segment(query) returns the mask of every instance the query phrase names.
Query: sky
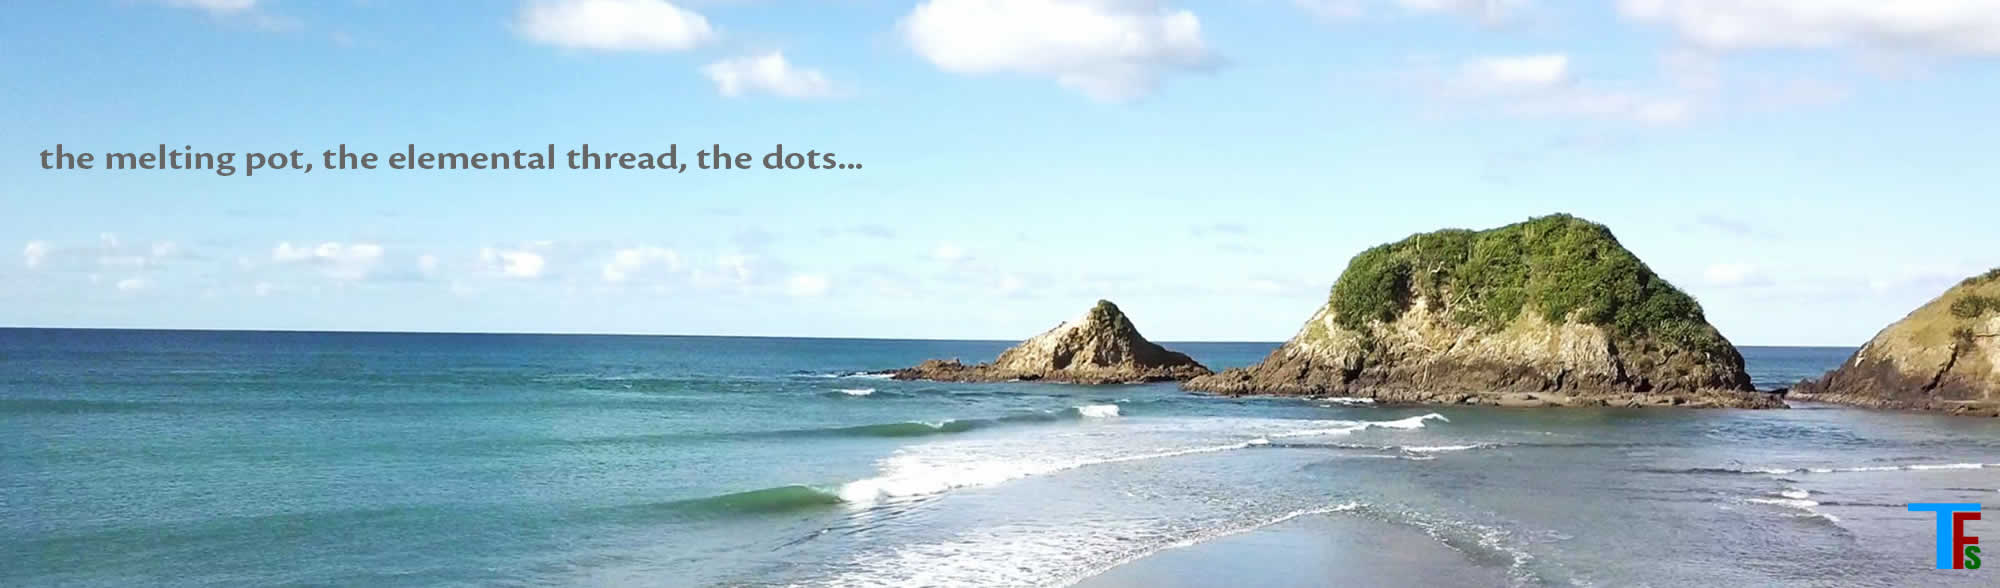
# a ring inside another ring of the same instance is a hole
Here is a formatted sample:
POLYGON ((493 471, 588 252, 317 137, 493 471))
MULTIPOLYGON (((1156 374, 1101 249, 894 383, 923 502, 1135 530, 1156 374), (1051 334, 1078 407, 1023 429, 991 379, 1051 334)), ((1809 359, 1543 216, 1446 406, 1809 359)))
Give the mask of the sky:
POLYGON ((1605 224, 1655 271, 1696 297, 1725 336, 1746 345, 1856 345, 1960 279, 1999 265, 2000 0, 1174 0, 512 0, 445 2, 242 0, 84 0, 13 5, 0 23, 0 108, 9 113, 0 144, 0 326, 516 332, 1023 339, 1110 298, 1153 340, 1283 341, 1317 308, 1351 256, 1373 245, 1440 228, 1486 228, 1562 211, 1605 224), (652 172, 632 170, 323 170, 224 176, 201 170, 47 170, 40 152, 152 151, 162 144, 211 152, 361 152, 566 150, 585 143, 604 151, 788 151, 830 151, 861 169, 652 172))

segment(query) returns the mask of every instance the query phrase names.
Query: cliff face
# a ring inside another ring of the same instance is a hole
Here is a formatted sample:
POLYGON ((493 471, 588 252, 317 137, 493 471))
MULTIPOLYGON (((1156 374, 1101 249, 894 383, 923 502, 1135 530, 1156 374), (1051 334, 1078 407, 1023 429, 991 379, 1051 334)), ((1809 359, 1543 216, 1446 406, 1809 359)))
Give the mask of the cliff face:
POLYGON ((1804 400, 1817 400, 1883 408, 1934 410, 1985 416, 2000 416, 2000 268, 1964 281, 1878 333, 1841 366, 1818 379, 1804 381, 1794 388, 1790 396, 1804 400))
POLYGON ((1166 349, 1145 339, 1121 310, 1109 301, 1099 301, 1090 311, 1005 351, 992 363, 967 366, 955 360, 929 360, 915 367, 893 372, 893 378, 907 380, 978 381, 1041 380, 1089 384, 1124 383, 1182 380, 1212 373, 1207 368, 1183 354, 1166 349))
POLYGON ((1383 401, 1524 406, 1565 405, 1783 407, 1774 397, 1752 392, 1737 349, 1706 322, 1698 303, 1656 275, 1620 244, 1604 226, 1566 215, 1556 215, 1485 231, 1450 230, 1421 234, 1363 252, 1350 262, 1328 299, 1299 332, 1259 364, 1189 381, 1188 389, 1223 394, 1329 395, 1378 398, 1383 401))

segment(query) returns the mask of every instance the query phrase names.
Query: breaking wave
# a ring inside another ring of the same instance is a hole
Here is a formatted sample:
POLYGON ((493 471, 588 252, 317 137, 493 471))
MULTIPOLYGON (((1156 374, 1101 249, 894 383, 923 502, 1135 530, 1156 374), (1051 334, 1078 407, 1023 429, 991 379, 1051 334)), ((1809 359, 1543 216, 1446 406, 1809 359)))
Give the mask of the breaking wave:
MULTIPOLYGON (((997 426, 1057 422, 1067 420, 1106 419, 1120 416, 1120 408, 1114 404, 1079 406, 1055 411, 1024 413, 994 418, 950 419, 938 421, 912 421, 851 426, 777 431, 768 434, 779 436, 821 437, 909 437, 967 432, 997 426)), ((843 391, 843 393, 858 396, 868 395, 864 393, 843 391)))
POLYGON ((1921 464, 1885 466, 1829 467, 1794 468, 1729 468, 1705 467, 1670 469, 1647 468, 1636 470, 1648 473, 1675 474, 1720 475, 1784 475, 1908 471, 1971 470, 1987 468, 2000 468, 2000 464, 1974 463, 1953 463, 1949 464, 1921 464))
POLYGON ((1269 438, 1289 438, 1336 435, 1344 435, 1372 428, 1384 428, 1410 430, 1423 428, 1427 421, 1434 420, 1442 422, 1449 422, 1448 418, 1436 413, 1430 413, 1424 415, 1388 421, 1314 421, 1320 423, 1325 423, 1331 426, 1270 434, 1269 438))

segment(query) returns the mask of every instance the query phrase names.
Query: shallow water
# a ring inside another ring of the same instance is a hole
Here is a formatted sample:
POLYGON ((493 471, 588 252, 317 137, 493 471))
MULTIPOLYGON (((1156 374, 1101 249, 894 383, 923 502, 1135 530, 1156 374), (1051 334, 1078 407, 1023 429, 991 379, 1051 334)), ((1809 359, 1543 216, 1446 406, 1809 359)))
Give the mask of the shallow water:
MULTIPOLYGON (((1192 397, 1169 385, 951 384, 891 381, 861 374, 934 357, 991 358, 1007 343, 726 338, 0 330, 0 585, 261 584, 1060 585, 1096 576, 1115 566, 1306 518, 1338 520, 1325 533, 1385 533, 1383 561, 1393 561, 1414 536, 1451 555, 1430 565, 1522 585, 1878 585, 1980 583, 1981 572, 1933 572, 1930 515, 1905 511, 1905 502, 2000 502, 2000 421, 1812 406, 1782 411, 1417 408, 1302 400, 1192 397)), ((1850 349, 1745 348, 1759 386, 1782 385, 1838 364, 1850 349)), ((1174 344, 1216 368, 1256 362, 1273 344, 1174 344)), ((1376 544, 1333 536, 1340 550, 1376 544)), ((1381 575, 1386 586, 1423 576, 1381 575)))

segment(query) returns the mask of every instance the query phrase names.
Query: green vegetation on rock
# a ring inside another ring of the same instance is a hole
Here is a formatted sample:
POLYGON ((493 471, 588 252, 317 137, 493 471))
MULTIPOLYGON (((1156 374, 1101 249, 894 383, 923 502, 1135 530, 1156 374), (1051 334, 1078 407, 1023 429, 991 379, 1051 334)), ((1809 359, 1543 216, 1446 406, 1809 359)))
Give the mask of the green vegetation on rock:
POLYGON ((1975 318, 1989 311, 2000 311, 2000 297, 1984 296, 1976 294, 1967 294, 1954 301, 1949 309, 1956 318, 1967 319, 1975 318))
MULTIPOLYGON (((1970 319, 1978 317, 1989 311, 2000 311, 2000 296, 1985 295, 1969 291, 1951 302, 1950 313, 1959 319, 1970 319)), ((1968 278, 1959 284, 1963 289, 1971 290, 1983 285, 2000 279, 2000 268, 1996 268, 1983 274, 1968 278)))
POLYGON ((1988 271, 1983 274, 1971 277, 1961 282, 1962 286, 1973 286, 1997 280, 2000 280, 2000 268, 1995 268, 1988 271))
POLYGON ((1571 320, 1604 327, 1620 338, 1649 337, 1694 350, 1707 350, 1726 344, 1708 328, 1701 307, 1690 297, 1661 278, 1618 242, 1605 226, 1560 213, 1485 231, 1445 230, 1414 235, 1402 241, 1372 248, 1356 256, 1335 284, 1329 303, 1342 326, 1361 333, 1370 321, 1393 321, 1420 298, 1431 310, 1448 311, 1451 322, 1498 331, 1530 309, 1552 324, 1571 320))

